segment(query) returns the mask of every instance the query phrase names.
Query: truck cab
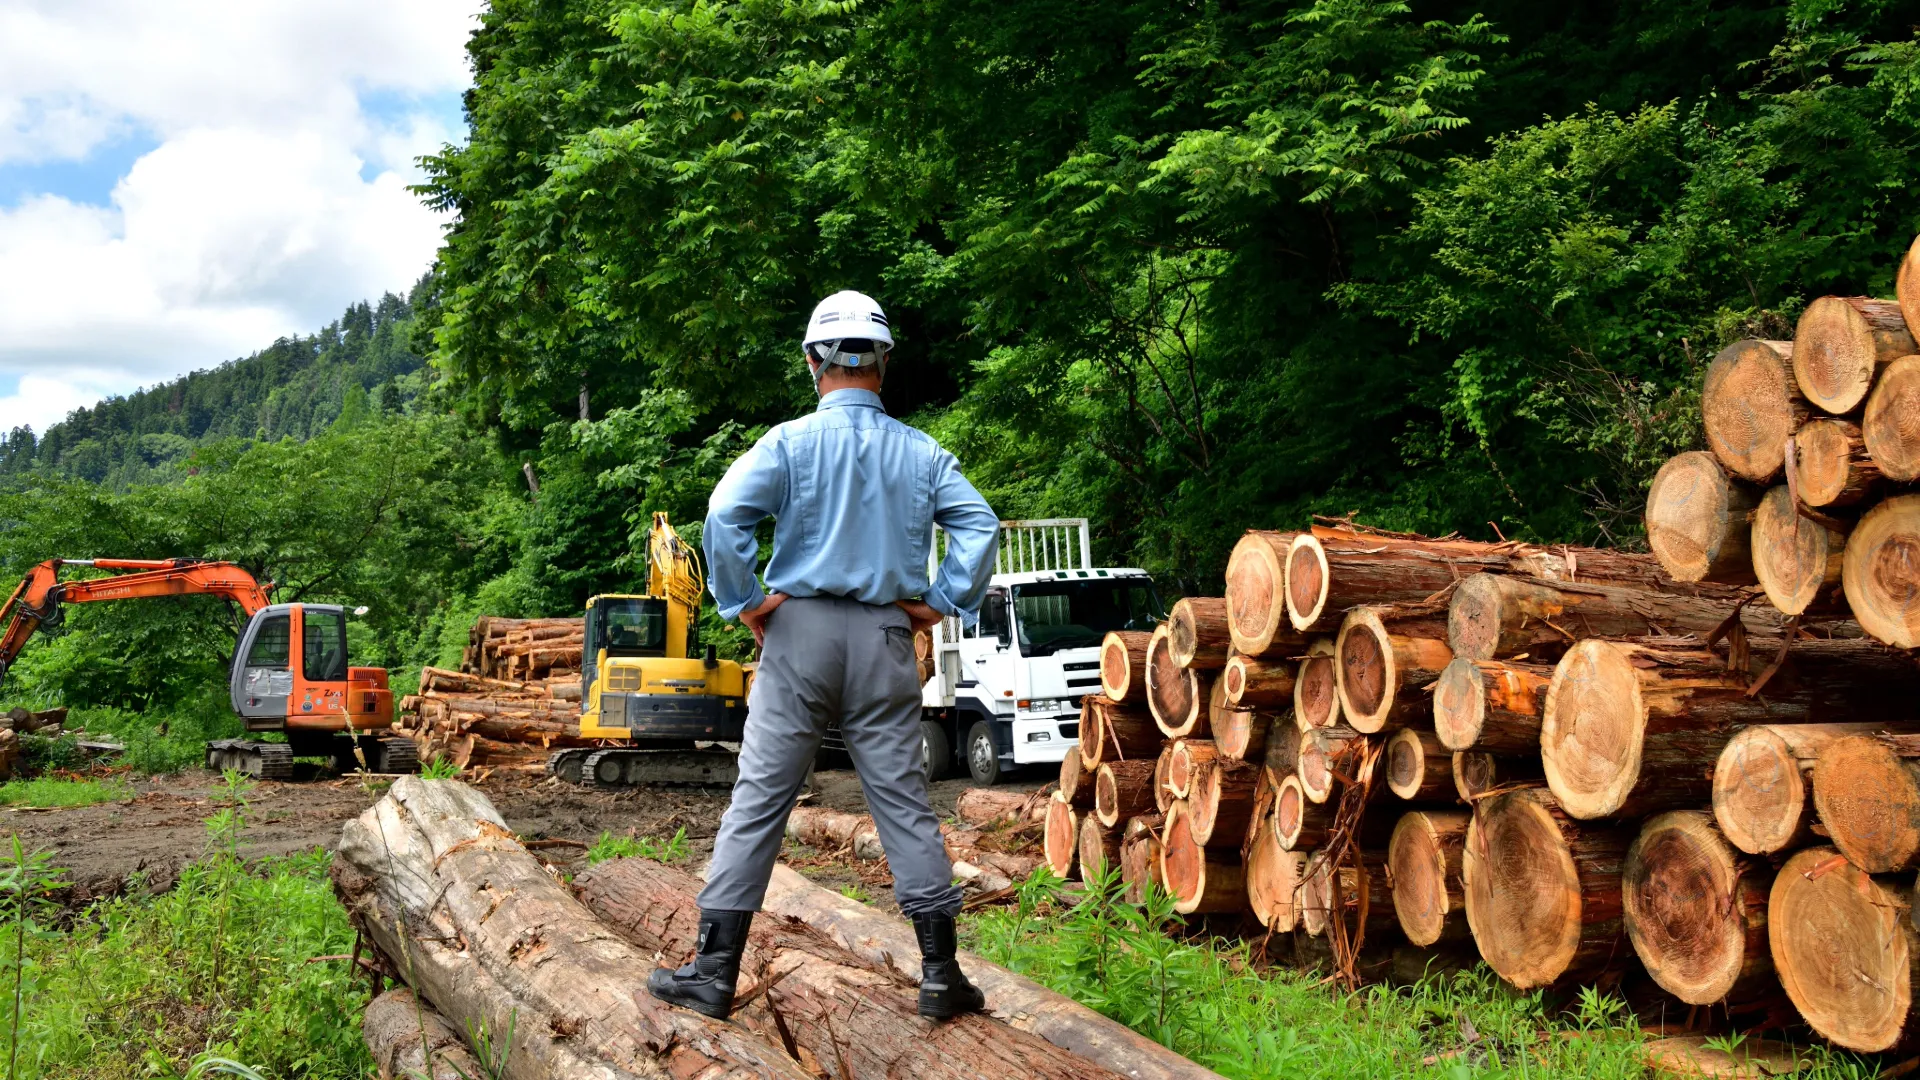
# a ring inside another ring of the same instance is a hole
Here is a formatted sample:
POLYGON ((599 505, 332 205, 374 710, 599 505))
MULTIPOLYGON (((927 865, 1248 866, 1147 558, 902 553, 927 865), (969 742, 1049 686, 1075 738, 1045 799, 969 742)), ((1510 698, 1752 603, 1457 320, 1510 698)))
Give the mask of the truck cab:
POLYGON ((1001 546, 978 624, 969 628, 948 617, 931 634, 932 673, 923 684, 923 733, 930 776, 937 777, 963 765, 977 784, 990 785, 1017 767, 1059 763, 1078 742, 1080 698, 1100 691, 1099 653, 1104 634, 1114 630, 1151 630, 1165 617, 1154 583, 1143 569, 1092 566, 1086 519, 1002 522, 1001 546))

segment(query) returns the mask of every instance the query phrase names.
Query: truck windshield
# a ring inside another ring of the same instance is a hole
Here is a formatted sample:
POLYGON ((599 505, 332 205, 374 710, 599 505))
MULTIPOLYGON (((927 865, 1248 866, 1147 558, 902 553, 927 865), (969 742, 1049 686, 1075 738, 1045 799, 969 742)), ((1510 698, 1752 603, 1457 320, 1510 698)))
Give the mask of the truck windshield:
POLYGON ((1150 580, 1140 578, 1045 582, 1013 586, 1017 630, 1021 653, 1028 656, 1048 655, 1059 650, 1097 646, 1110 630, 1151 630, 1163 617, 1160 602, 1150 580))

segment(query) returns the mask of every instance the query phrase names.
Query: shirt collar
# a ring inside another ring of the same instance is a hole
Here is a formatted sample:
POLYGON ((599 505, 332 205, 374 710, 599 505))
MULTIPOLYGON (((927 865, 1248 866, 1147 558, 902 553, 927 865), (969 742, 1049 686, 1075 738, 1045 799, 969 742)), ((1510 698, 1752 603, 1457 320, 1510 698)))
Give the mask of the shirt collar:
POLYGON ((820 398, 817 411, 847 407, 862 407, 885 411, 881 398, 876 392, 861 388, 843 388, 828 393, 820 398))

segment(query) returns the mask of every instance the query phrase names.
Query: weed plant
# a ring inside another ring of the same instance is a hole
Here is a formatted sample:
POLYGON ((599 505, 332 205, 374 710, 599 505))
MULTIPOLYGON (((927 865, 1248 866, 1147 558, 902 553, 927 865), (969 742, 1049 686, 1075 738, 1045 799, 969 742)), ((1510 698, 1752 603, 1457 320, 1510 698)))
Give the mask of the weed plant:
POLYGON ((125 780, 118 778, 41 776, 34 778, 8 781, 0 785, 0 805, 19 807, 74 807, 129 799, 133 797, 133 791, 125 780))
POLYGON ((681 828, 669 839, 663 842, 655 838, 635 835, 632 831, 618 835, 605 830, 588 850, 587 859, 591 865, 615 858, 640 857, 666 863, 684 862, 691 854, 685 829, 681 828))
POLYGON ((247 823, 247 782, 230 774, 221 810, 209 819, 207 853, 182 871, 172 891, 149 897, 138 888, 78 910, 64 929, 46 899, 59 880, 43 858, 16 851, 0 868, 0 901, 6 904, 0 963, 18 1003, 3 1049, 16 1064, 7 1077, 77 1080, 230 1076, 343 1080, 368 1076, 371 1063, 359 1036, 359 1019, 366 1002, 365 983, 351 980, 344 961, 314 959, 347 953, 353 934, 327 880, 325 851, 249 863, 240 857, 239 844, 247 823))
MULTIPOLYGON (((1542 993, 1514 993, 1483 966, 1401 987, 1375 985, 1348 994, 1317 973, 1257 965, 1247 943, 1189 936, 1163 890, 1141 905, 1123 902, 1116 874, 1088 884, 1084 894, 1070 897, 1044 867, 1019 888, 1017 906, 978 913, 967 921, 968 947, 1108 1016, 1235 1080, 1362 1080, 1579 1077, 1583 1080, 1642 1080, 1647 1074, 1638 1052, 1642 1036, 1632 1016, 1616 998, 1587 990, 1565 1009, 1554 1008, 1542 993)), ((1846 1055, 1815 1051, 1818 1061, 1805 1080, 1864 1080, 1877 1072, 1869 1063, 1846 1055)))

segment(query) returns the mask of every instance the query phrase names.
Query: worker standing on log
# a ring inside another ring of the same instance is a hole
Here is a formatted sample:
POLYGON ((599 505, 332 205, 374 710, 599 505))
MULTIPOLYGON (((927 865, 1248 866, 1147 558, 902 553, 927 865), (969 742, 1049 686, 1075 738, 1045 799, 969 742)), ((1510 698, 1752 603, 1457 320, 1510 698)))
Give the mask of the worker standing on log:
POLYGON ((729 1015, 752 914, 760 908, 792 808, 830 720, 837 717, 887 856, 899 907, 914 925, 924 959, 919 1014, 940 1019, 979 1009, 985 1000, 956 963, 955 917, 962 902, 930 803, 920 730, 921 697, 913 638, 948 614, 974 623, 992 571, 998 524, 994 512, 960 472, 956 459, 928 436, 886 415, 879 394, 893 340, 883 309, 864 294, 844 290, 820 302, 811 316, 802 347, 820 398, 814 414, 775 427, 732 465, 712 495, 703 535, 710 585, 722 618, 740 618, 762 646, 730 805, 723 816, 703 892, 696 958, 678 971, 655 970, 648 983, 654 996, 719 1018, 729 1015), (770 515, 777 521, 764 592, 755 578, 756 527, 770 515), (947 546, 936 576, 929 580, 929 551, 936 522, 947 532, 947 546))

